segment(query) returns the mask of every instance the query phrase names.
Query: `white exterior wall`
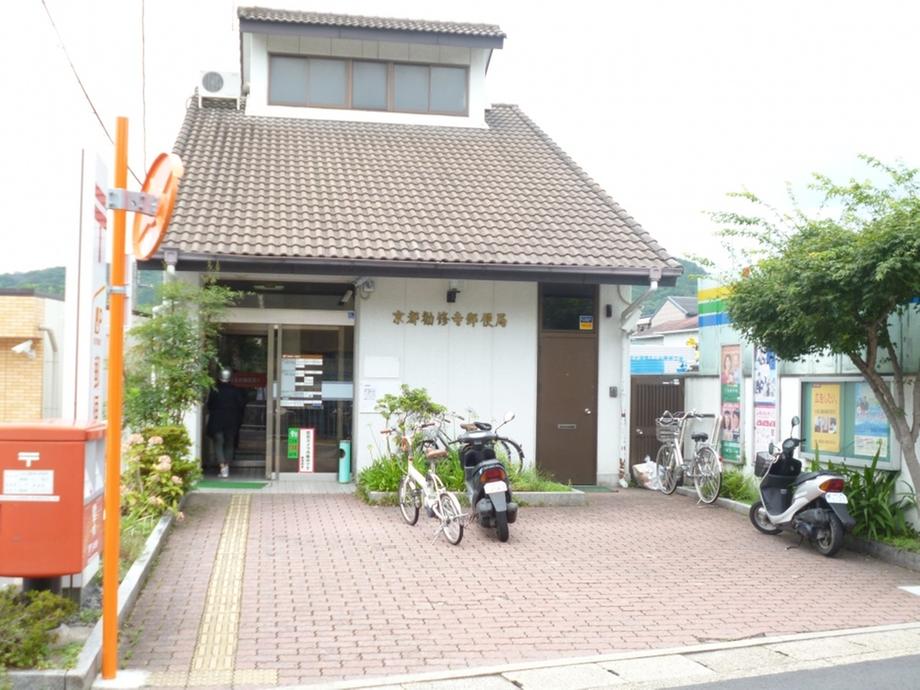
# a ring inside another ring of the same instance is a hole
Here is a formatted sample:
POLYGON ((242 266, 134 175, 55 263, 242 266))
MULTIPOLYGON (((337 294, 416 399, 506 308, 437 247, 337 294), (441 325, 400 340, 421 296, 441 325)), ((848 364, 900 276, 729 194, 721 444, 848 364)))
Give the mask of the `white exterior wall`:
POLYGON ((664 302, 657 312, 651 317, 651 326, 654 327, 668 322, 686 318, 687 315, 672 302, 669 300, 664 302))
MULTIPOLYGON (((620 467, 628 458, 629 361, 629 336, 621 329, 620 316, 625 305, 618 295, 617 285, 601 285, 599 291, 599 298, 597 307, 598 347, 597 455, 597 480, 598 484, 614 485, 620 477, 620 467), (605 305, 612 305, 612 317, 605 317, 605 305), (609 390, 614 385, 617 389, 617 396, 612 398, 609 390)), ((624 465, 624 472, 628 471, 624 465)))
POLYGON ((64 348, 65 342, 65 305, 63 301, 44 299, 43 304, 44 313, 42 326, 50 330, 51 335, 47 332, 43 332, 43 376, 42 415, 44 419, 56 419, 62 417, 64 348), (52 337, 56 350, 52 345, 52 337))
POLYGON ((473 49, 461 47, 317 37, 301 37, 288 35, 244 34, 244 58, 248 56, 245 73, 250 85, 250 91, 246 103, 246 113, 251 115, 344 121, 467 127, 486 127, 484 116, 486 105, 485 78, 490 49, 473 49), (269 52, 278 53, 406 62, 469 66, 468 116, 436 115, 341 109, 280 106, 268 104, 269 52))
POLYGON ((374 410, 374 401, 385 393, 397 393, 401 384, 426 388, 432 399, 463 415, 472 409, 480 420, 500 420, 508 410, 513 410, 517 417, 503 429, 522 444, 527 460, 532 463, 536 436, 537 327, 537 284, 529 283, 482 281, 463 281, 455 304, 446 303, 448 280, 428 279, 377 278, 375 292, 366 300, 356 301, 355 361, 355 435, 353 451, 358 472, 372 462, 376 449, 381 447, 383 420, 374 410), (393 311, 421 312, 506 313, 508 327, 454 326, 394 324, 393 311))

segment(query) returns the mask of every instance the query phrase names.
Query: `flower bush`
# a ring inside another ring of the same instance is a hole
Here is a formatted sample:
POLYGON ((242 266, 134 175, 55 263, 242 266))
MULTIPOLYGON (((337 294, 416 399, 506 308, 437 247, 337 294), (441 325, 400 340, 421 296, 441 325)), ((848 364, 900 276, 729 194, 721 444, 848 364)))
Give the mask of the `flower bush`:
POLYGON ((189 458, 190 440, 184 427, 176 426, 151 427, 142 433, 132 433, 126 441, 127 457, 127 468, 122 489, 122 512, 137 520, 155 519, 169 511, 181 518, 179 507, 181 499, 201 476, 198 460, 189 458))

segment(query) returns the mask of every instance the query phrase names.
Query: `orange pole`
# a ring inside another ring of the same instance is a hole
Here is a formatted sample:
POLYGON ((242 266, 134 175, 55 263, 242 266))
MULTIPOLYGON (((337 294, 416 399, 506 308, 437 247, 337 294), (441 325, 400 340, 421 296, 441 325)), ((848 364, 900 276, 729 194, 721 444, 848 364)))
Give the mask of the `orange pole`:
MULTIPOLYGON (((106 453, 103 571, 103 615, 102 678, 109 679, 115 678, 117 667, 118 622, 117 617, 120 535, 120 491, 124 329, 126 211, 115 209, 114 213, 110 303, 109 355, 108 360, 106 453)), ((128 119, 120 116, 116 124, 114 183, 116 189, 125 190, 127 185, 128 119)))

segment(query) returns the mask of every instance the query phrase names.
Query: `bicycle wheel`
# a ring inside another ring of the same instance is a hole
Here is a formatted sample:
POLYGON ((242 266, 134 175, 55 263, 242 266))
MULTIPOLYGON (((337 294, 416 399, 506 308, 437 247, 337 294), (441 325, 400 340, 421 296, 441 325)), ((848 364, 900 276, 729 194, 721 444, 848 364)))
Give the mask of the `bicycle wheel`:
POLYGON ((712 448, 704 446, 700 449, 695 462, 694 485, 700 501, 707 504, 713 503, 719 495, 722 476, 718 457, 712 448))
POLYGON ((673 494, 677 486, 677 462, 673 447, 669 444, 665 444, 659 448, 656 458, 656 468, 657 474, 660 484, 660 490, 667 495, 673 494))
POLYGON ((399 507, 404 520, 410 525, 414 525, 418 521, 421 498, 419 490, 415 482, 410 479, 409 475, 405 475, 400 482, 398 493, 399 507))
POLYGON ((497 437, 495 443, 501 452, 503 452, 506 459, 507 467, 508 471, 517 474, 523 469, 524 454, 519 444, 510 439, 502 437, 497 437))
POLYGON ((461 542, 463 535, 462 512, 459 502, 453 494, 445 491, 440 494, 439 499, 442 527, 442 531, 448 542, 455 545, 461 542))

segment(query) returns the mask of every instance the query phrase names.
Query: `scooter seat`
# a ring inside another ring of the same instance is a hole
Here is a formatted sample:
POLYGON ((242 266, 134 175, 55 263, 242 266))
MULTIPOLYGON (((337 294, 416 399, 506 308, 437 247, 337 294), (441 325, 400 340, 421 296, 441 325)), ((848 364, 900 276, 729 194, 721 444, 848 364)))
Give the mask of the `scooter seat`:
POLYGON ((809 472, 798 475, 793 482, 794 485, 798 485, 815 478, 820 475, 830 477, 842 477, 842 475, 826 472, 828 471, 820 471, 818 472, 809 472))
POLYGON ((817 476, 818 476, 819 472, 809 472, 805 473, 802 473, 797 476, 792 484, 797 485, 803 483, 812 479, 817 476))

